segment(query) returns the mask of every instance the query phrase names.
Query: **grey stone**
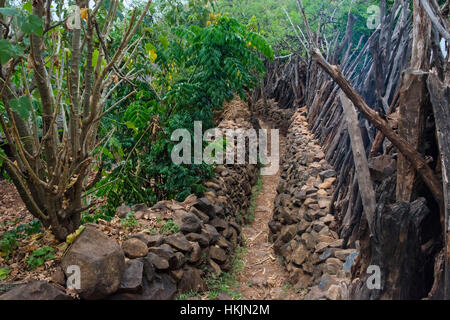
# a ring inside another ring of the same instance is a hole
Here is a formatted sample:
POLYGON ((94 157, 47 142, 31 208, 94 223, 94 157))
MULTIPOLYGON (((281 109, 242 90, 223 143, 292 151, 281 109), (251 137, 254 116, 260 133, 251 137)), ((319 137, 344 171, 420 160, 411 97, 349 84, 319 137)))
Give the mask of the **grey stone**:
POLYGON ((100 231, 97 230, 95 226, 87 225, 85 230, 80 234, 62 260, 61 267, 66 273, 66 277, 72 274, 67 274, 68 266, 76 265, 80 267, 81 275, 81 289, 77 291, 83 299, 101 299, 115 292, 119 287, 123 273, 125 269, 125 257, 122 249, 115 241, 110 239, 100 231))
POLYGON ((0 296, 0 300, 72 300, 72 297, 66 294, 65 292, 51 284, 46 281, 34 281, 27 284, 20 285, 0 296))

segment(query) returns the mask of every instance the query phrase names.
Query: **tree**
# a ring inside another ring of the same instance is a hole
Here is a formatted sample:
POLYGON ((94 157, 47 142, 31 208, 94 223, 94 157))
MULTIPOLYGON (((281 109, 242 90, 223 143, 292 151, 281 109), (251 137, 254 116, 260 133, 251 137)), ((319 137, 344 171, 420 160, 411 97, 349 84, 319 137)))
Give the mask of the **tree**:
POLYGON ((12 158, 0 152, 0 158, 29 211, 47 227, 51 227, 57 239, 62 241, 79 227, 81 214, 90 207, 82 202, 83 193, 94 185, 101 176, 101 168, 92 180, 87 178, 93 175, 92 168, 98 144, 96 139, 99 122, 108 110, 104 110, 104 103, 119 84, 129 82, 137 76, 133 68, 126 69, 142 38, 134 37, 149 9, 152 0, 148 0, 140 13, 135 9, 122 19, 128 24, 116 23, 120 0, 95 1, 95 7, 89 8, 90 1, 76 0, 77 7, 68 8, 62 3, 49 0, 35 0, 26 2, 22 7, 10 6, 3 0, 0 4, 1 24, 0 57, 1 69, 0 95, 1 99, 0 126, 12 153, 12 158), (112 46, 108 40, 112 32, 121 32, 123 36, 117 45, 112 46))

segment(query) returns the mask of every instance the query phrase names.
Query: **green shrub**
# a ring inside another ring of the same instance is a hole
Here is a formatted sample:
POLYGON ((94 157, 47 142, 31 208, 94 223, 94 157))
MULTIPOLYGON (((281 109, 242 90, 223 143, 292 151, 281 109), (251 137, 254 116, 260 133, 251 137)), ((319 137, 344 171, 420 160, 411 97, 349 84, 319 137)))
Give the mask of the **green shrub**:
POLYGON ((26 259, 26 263, 28 264, 30 270, 36 269, 37 267, 41 266, 46 262, 44 261, 50 260, 54 258, 54 250, 52 247, 46 246, 39 249, 34 250, 30 256, 26 259))
POLYGON ((172 220, 167 220, 163 225, 161 228, 161 232, 166 235, 174 234, 175 233, 179 232, 179 226, 172 220))
POLYGON ((263 37, 249 30, 234 19, 227 17, 216 17, 213 24, 207 25, 202 17, 198 23, 184 21, 182 25, 177 21, 167 20, 167 25, 154 32, 150 31, 144 35, 147 43, 141 45, 148 54, 132 64, 135 69, 151 75, 152 81, 135 81, 133 86, 125 82, 119 86, 108 103, 111 105, 127 96, 101 123, 99 134, 107 142, 98 148, 97 152, 102 155, 106 164, 104 178, 97 186, 96 196, 107 198, 107 203, 103 210, 107 216, 114 216, 116 208, 123 203, 131 204, 144 203, 150 206, 160 200, 171 199, 182 201, 190 194, 201 194, 206 191, 202 183, 213 176, 213 167, 204 163, 195 165, 178 165, 173 163, 170 154, 176 143, 170 140, 171 134, 176 130, 182 128, 193 133, 194 121, 202 121, 203 131, 212 128, 214 111, 221 108, 224 101, 231 100, 236 92, 245 99, 244 90, 252 88, 260 82, 265 70, 261 54, 269 58, 273 58, 273 51, 263 37))
POLYGON ((133 230, 134 228, 138 226, 138 220, 137 220, 134 212, 129 212, 124 219, 121 219, 121 223, 123 227, 130 229, 128 230, 133 230))
POLYGON ((6 278, 11 272, 11 270, 6 268, 0 268, 0 280, 2 280, 6 279, 6 278))
POLYGON ((10 232, 5 233, 0 241, 0 255, 6 260, 8 260, 16 247, 18 246, 17 235, 16 233, 10 232))

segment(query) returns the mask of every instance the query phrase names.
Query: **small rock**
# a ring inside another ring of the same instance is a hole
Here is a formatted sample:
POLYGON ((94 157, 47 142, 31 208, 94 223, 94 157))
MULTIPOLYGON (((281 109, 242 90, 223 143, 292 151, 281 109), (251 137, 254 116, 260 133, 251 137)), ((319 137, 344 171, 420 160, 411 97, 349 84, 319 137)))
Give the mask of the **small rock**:
POLYGON ((180 252, 176 252, 175 254, 176 260, 177 258, 177 263, 175 267, 173 268, 177 269, 180 269, 185 264, 186 260, 186 258, 184 254, 180 252))
POLYGON ((333 285, 337 285, 338 283, 338 282, 335 277, 332 276, 326 273, 324 274, 323 274, 320 280, 320 282, 318 286, 322 291, 326 291, 333 285))
POLYGON ((222 271, 219 265, 216 263, 211 259, 209 259, 208 262, 209 267, 210 267, 215 275, 220 275, 222 271))
POLYGON ((227 255, 225 251, 217 246, 211 246, 209 251, 210 255, 211 258, 215 261, 219 263, 225 263, 227 259, 227 255))
POLYGON ((177 282, 181 280, 184 274, 184 273, 183 269, 178 269, 176 270, 171 270, 170 273, 172 276, 177 282))
POLYGON ((330 199, 322 198, 321 197, 318 201, 318 204, 321 209, 323 209, 328 208, 331 202, 330 199))
POLYGON ((208 223, 210 219, 208 215, 199 210, 194 207, 193 206, 190 210, 190 212, 194 214, 204 223, 208 223))
POLYGON ((143 272, 144 266, 144 262, 136 259, 134 260, 130 260, 126 262, 126 266, 125 271, 123 275, 117 293, 136 293, 142 289, 143 272))
POLYGON ((317 286, 315 286, 311 288, 311 289, 308 293, 304 298, 304 300, 324 300, 326 297, 326 292, 324 292, 317 286))
POLYGON ((285 226, 283 227, 280 235, 280 239, 285 243, 287 243, 294 238, 297 233, 297 229, 296 225, 291 225, 289 226, 285 226))
POLYGON ((66 284, 66 278, 64 273, 61 267, 57 267, 55 271, 52 273, 51 278, 52 282, 56 283, 60 285, 65 286, 66 284))
POLYGON ((206 247, 209 245, 209 241, 207 237, 205 235, 196 233, 190 233, 186 235, 186 239, 189 241, 194 242, 198 242, 200 246, 205 247, 206 247))
POLYGON ((308 250, 312 250, 315 248, 316 244, 316 240, 314 236, 313 236, 309 233, 303 233, 301 236, 301 238, 308 249, 308 250))
POLYGON ((175 269, 178 262, 173 251, 171 246, 167 244, 164 244, 158 247, 153 247, 149 248, 149 251, 164 259, 168 261, 170 270, 171 269, 175 269))
POLYGON ((326 297, 330 300, 339 300, 341 297, 341 289, 339 285, 331 285, 327 291, 326 293, 326 297))
POLYGON ((325 223, 325 224, 329 224, 335 220, 333 216, 331 214, 327 214, 326 216, 321 218, 321 221, 325 223))
POLYGON ((188 212, 183 215, 181 219, 180 231, 184 233, 195 233, 200 231, 201 227, 201 220, 194 213, 190 212, 188 212))
POLYGON ((150 235, 148 239, 147 246, 150 247, 156 247, 160 246, 163 242, 163 236, 161 235, 150 235))
POLYGON ((214 218, 214 219, 210 221, 210 224, 216 228, 216 230, 220 231, 224 230, 228 228, 228 224, 226 220, 218 218, 214 218))
POLYGON ((330 169, 331 170, 326 170, 319 173, 319 175, 322 181, 328 178, 334 177, 336 176, 336 172, 335 171, 330 169))
POLYGON ((202 234, 203 234, 209 239, 209 243, 212 244, 213 244, 218 240, 220 235, 215 227, 209 224, 205 224, 203 229, 202 230, 202 234))
POLYGON ((130 238, 136 238, 143 242, 144 243, 148 246, 148 245, 150 241, 150 237, 152 237, 152 236, 145 233, 139 233, 137 234, 131 235, 130 238))
MULTIPOLYGON (((147 257, 143 258, 140 260, 144 263, 143 270, 143 274, 146 280, 150 282, 152 281, 156 273, 155 272, 155 268, 152 261, 154 260, 150 259, 147 259, 147 257)), ((134 261, 133 259, 132 261, 134 261)))
POLYGON ((189 259, 188 259, 190 263, 196 263, 200 260, 202 252, 200 247, 199 243, 195 242, 191 242, 193 250, 190 252, 189 259))
POLYGON ((188 266, 183 269, 183 275, 178 285, 178 289, 182 292, 196 292, 194 293, 202 292, 206 290, 206 283, 202 278, 202 274, 201 270, 188 266))
POLYGON ((347 256, 347 257, 343 267, 344 270, 351 270, 352 265, 355 263, 355 260, 359 252, 355 251, 351 253, 347 256))
POLYGON ((143 291, 142 300, 172 300, 175 296, 177 291, 177 287, 175 281, 167 274, 157 274, 152 282, 148 283, 145 283, 143 291))
POLYGON ((348 255, 355 251, 354 249, 343 249, 341 250, 337 250, 334 252, 334 256, 344 262, 345 262, 348 255))
POLYGON ((331 244, 330 242, 330 247, 335 248, 337 248, 342 247, 344 240, 342 239, 336 239, 338 240, 334 240, 331 244))
POLYGON ((122 205, 117 208, 116 209, 116 216, 117 216, 122 219, 126 217, 127 214, 132 212, 132 208, 126 205, 122 205))
POLYGON ((215 216, 215 212, 213 204, 205 197, 198 199, 197 203, 195 204, 195 208, 207 214, 210 218, 214 218, 215 216))
POLYGON ((166 237, 164 240, 165 242, 173 247, 178 250, 185 252, 189 252, 192 250, 192 246, 188 240, 181 234, 176 234, 166 237))
POLYGON ((131 259, 140 258, 140 257, 144 257, 146 256, 148 252, 148 248, 146 244, 137 238, 131 238, 122 243, 122 247, 126 256, 131 259))
POLYGON ((158 270, 164 271, 165 270, 169 269, 169 262, 165 259, 151 252, 150 252, 145 259, 149 262, 151 262, 154 267, 158 270))
POLYGON ((336 179, 337 178, 328 178, 326 179, 325 179, 323 183, 319 185, 319 188, 322 189, 329 189, 331 188, 333 184, 336 179))
POLYGON ((299 245, 294 251, 292 254, 291 258, 293 263, 298 266, 301 266, 306 259, 306 258, 308 255, 308 251, 305 245, 299 245))
POLYGON ((326 272, 327 272, 332 275, 335 275, 342 269, 343 265, 343 264, 339 259, 335 258, 328 258, 325 263, 326 263, 326 272))

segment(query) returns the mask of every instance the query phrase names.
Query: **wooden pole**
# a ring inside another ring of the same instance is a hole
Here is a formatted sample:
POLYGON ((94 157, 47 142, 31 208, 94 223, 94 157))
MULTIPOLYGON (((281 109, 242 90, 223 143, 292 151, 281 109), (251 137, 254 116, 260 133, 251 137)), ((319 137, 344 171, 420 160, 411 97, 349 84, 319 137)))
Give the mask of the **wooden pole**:
POLYGON ((362 200, 365 215, 368 223, 370 234, 373 235, 373 227, 376 204, 375 194, 371 178, 367 159, 358 119, 357 113, 352 102, 347 97, 341 90, 340 95, 349 133, 358 182, 359 189, 362 200))
POLYGON ((444 194, 444 209, 445 227, 443 231, 444 233, 445 247, 445 270, 444 277, 445 281, 444 288, 444 293, 445 299, 450 299, 450 230, 449 226, 450 204, 450 126, 450 107, 449 103, 450 97, 450 86, 442 82, 435 73, 431 72, 428 77, 427 84, 435 118, 436 128, 436 133, 438 141, 442 164, 442 171, 444 194))

